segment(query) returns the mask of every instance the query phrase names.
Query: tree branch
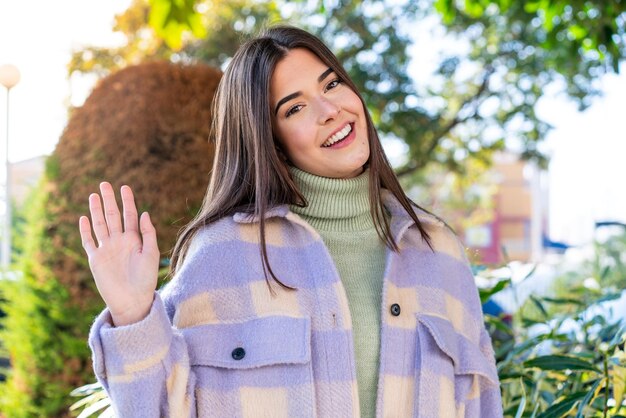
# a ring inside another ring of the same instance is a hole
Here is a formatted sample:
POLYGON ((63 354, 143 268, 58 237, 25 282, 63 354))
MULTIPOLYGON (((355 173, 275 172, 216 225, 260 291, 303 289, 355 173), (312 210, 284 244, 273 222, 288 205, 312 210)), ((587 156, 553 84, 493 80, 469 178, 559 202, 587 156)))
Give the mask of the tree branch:
MULTIPOLYGON (((494 73, 494 69, 491 65, 487 65, 480 85, 476 92, 471 96, 465 99, 456 114, 443 128, 433 135, 431 142, 425 153, 422 155, 431 155, 439 144, 442 138, 448 134, 454 127, 475 117, 478 111, 479 105, 479 100, 488 88, 490 77, 494 73), (472 112, 466 116, 462 118, 459 116, 465 108, 470 106, 474 104, 474 108, 472 112)), ((402 177, 410 174, 416 171, 420 166, 417 161, 413 161, 396 171, 397 177, 402 177)))

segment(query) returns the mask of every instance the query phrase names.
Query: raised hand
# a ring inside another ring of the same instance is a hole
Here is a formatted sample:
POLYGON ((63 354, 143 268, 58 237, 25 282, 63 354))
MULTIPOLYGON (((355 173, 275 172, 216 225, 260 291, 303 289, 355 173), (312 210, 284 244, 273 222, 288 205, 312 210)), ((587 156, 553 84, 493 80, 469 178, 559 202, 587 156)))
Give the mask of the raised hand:
POLYGON ((134 323, 144 318, 148 313, 152 304, 157 282, 160 253, 157 246, 156 231, 147 212, 143 213, 139 219, 131 188, 123 185, 121 189, 124 225, 123 226, 112 186, 106 181, 100 184, 104 211, 98 194, 94 193, 89 196, 89 207, 97 245, 92 236, 92 226, 87 216, 80 216, 79 227, 83 247, 87 254, 91 271, 100 294, 110 311, 114 324, 118 326, 134 323))

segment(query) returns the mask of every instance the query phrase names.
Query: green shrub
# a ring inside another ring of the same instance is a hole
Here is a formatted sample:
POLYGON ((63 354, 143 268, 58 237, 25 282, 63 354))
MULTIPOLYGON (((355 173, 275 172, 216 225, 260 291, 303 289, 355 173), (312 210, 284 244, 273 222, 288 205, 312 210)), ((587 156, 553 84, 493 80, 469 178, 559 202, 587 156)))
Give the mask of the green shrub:
POLYGON ((78 232, 78 216, 88 214, 88 194, 98 191, 99 181, 110 180, 117 191, 122 184, 132 185, 140 210, 149 210, 156 227, 164 260, 174 243, 178 229, 194 216, 206 189, 212 158, 212 149, 208 142, 213 94, 221 76, 220 71, 204 66, 182 66, 161 61, 128 68, 102 80, 81 108, 75 109, 54 153, 47 161, 45 174, 24 214, 26 220, 19 238, 20 247, 14 270, 19 273, 14 280, 0 280, 0 310, 5 311, 0 338, 12 362, 5 384, 0 384, 0 411, 8 417, 69 416, 70 390, 94 379, 86 335, 94 317, 104 307, 94 285, 78 232))
MULTIPOLYGON (((624 270, 618 270, 621 253, 613 249, 625 241, 625 235, 615 237, 603 243, 595 242, 592 260, 582 261, 573 270, 560 273, 548 295, 531 295, 514 315, 513 328, 508 328, 498 318, 486 318, 489 329, 508 332, 511 338, 503 344, 494 341, 503 398, 505 416, 546 418, 567 416, 586 417, 613 417, 626 416, 626 406, 622 406, 626 376, 626 355, 623 350, 626 339, 626 323, 618 318, 611 319, 600 306, 621 296, 622 286, 618 288, 616 284, 625 282, 624 270)), ((494 293, 511 286, 511 279, 503 278, 494 293)), ((491 292, 483 289, 485 296, 491 292)))

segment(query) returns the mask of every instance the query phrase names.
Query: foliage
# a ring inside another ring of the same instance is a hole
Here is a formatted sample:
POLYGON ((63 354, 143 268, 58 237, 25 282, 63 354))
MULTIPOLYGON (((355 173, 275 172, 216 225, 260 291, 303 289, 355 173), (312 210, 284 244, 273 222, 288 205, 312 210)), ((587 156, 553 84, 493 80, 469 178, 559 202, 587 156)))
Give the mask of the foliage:
MULTIPOLYGON (((624 37, 626 33, 625 3, 620 0, 607 2, 582 0, 534 0, 516 3, 509 0, 466 0, 462 3, 448 0, 437 0, 435 4, 448 25, 466 18, 478 20, 485 15, 500 15, 501 19, 512 25, 532 26, 539 29, 537 35, 532 41, 538 47, 546 51, 558 51, 570 57, 573 62, 578 59, 595 61, 617 73, 619 72, 619 64, 626 52, 624 37)), ((564 75, 573 76, 571 63, 557 58, 548 62, 553 69, 564 75)))
POLYGON ((626 250, 626 231, 622 228, 622 234, 612 234, 602 243, 596 242, 595 245, 594 257, 586 263, 586 269, 590 271, 590 275, 597 274, 603 286, 612 286, 619 289, 626 289, 626 257, 625 259, 626 250))
MULTIPOLYGON (((481 79, 486 87, 484 93, 494 104, 490 110, 484 109, 484 117, 491 119, 502 129, 501 135, 516 139, 524 157, 544 161, 537 144, 547 133, 549 126, 537 117, 535 105, 549 91, 557 91, 560 84, 569 97, 577 101, 581 108, 587 107, 598 93, 596 81, 603 73, 619 71, 619 63, 624 59, 626 51, 626 3, 622 1, 582 0, 537 0, 518 2, 507 0, 435 0, 435 6, 442 15, 446 30, 469 42, 469 53, 455 60, 456 64, 469 59, 477 68, 475 79, 481 79)), ((458 74, 459 65, 452 64, 451 78, 458 74)))
MULTIPOLYGON (((531 295, 514 316, 514 325, 512 330, 498 318, 486 317, 486 321, 492 332, 496 330, 513 338, 494 339, 506 416, 552 417, 571 416, 600 417, 626 415, 626 406, 622 406, 626 373, 626 355, 624 351, 626 340, 626 318, 614 318, 603 305, 619 297, 621 288, 609 285, 610 274, 603 273, 604 269, 586 270, 573 266, 575 270, 567 272, 555 280, 552 291, 547 295, 531 295)), ((481 290, 486 296, 494 290, 496 294, 513 285, 509 277, 496 277, 493 281, 498 284, 496 289, 481 290)), ((606 253, 606 245, 596 241, 594 259, 598 254, 606 253)), ((616 258, 621 258, 621 254, 613 253, 616 258)), ((486 277, 489 271, 480 273, 486 277)))
POLYGON ((149 20, 150 26, 154 28, 158 36, 164 39, 167 44, 174 49, 179 49, 182 45, 182 37, 184 32, 188 30, 197 38, 202 37, 206 35, 206 29, 203 25, 201 16, 194 8, 195 0, 188 0, 165 2, 161 0, 150 0, 150 11, 149 20))
POLYGON ((47 161, 45 175, 25 215, 22 246, 14 268, 19 274, 13 280, 0 280, 2 302, 0 309, 6 312, 0 337, 10 356, 11 366, 6 383, 0 385, 0 410, 11 417, 68 416, 69 391, 93 378, 90 351, 86 344, 87 334, 94 317, 102 310, 103 304, 95 288, 78 232, 78 217, 89 213, 87 197, 98 190, 98 182, 111 179, 116 189, 124 183, 132 186, 140 211, 149 211, 157 229, 164 265, 180 227, 192 218, 200 206, 208 181, 212 152, 208 140, 213 93, 222 74, 216 69, 201 65, 182 66, 160 61, 127 68, 103 80, 80 109, 75 109, 54 153, 47 161))
POLYGON ((70 411, 76 411, 83 407, 83 409, 77 418, 85 418, 98 413, 100 418, 110 417, 114 417, 114 412, 111 406, 111 402, 100 383, 97 382, 79 387, 71 392, 71 396, 83 398, 70 405, 70 411))
POLYGON ((78 315, 78 310, 70 305, 70 290, 62 284, 52 271, 51 255, 61 256, 64 248, 54 247, 59 235, 48 234, 48 228, 56 224, 56 213, 46 211, 46 207, 51 204, 49 190, 44 179, 37 189, 29 205, 24 211, 26 220, 24 234, 30 238, 23 241, 22 254, 16 262, 15 268, 20 274, 13 278, 5 277, 0 283, 3 301, 2 308, 7 315, 2 320, 4 328, 0 333, 0 337, 10 356, 11 364, 7 380, 0 388, 0 410, 14 417, 28 417, 42 414, 52 416, 51 412, 63 409, 62 397, 51 397, 43 406, 37 398, 44 393, 57 393, 80 382, 79 377, 86 377, 84 365, 77 359, 89 356, 82 330, 90 324, 89 316, 96 313, 85 309, 86 315, 78 315), (53 330, 64 330, 60 335, 53 330))
POLYGON ((506 416, 512 416, 523 410, 522 416, 561 417, 572 411, 579 416, 614 416, 619 413, 626 413, 626 408, 621 407, 619 385, 626 376, 626 358, 623 351, 626 340, 623 324, 609 321, 601 315, 591 316, 583 313, 588 306, 574 299, 563 299, 534 297, 530 303, 538 305, 542 314, 540 319, 526 316, 526 310, 522 309, 515 318, 521 324, 515 331, 515 340, 498 348, 497 354, 500 358, 498 365, 506 416), (548 316, 546 304, 552 304, 562 312, 548 316), (563 324, 574 325, 573 329, 566 328, 563 324), (579 309, 572 310, 573 305, 579 309))
MULTIPOLYGON (((113 31, 120 33, 127 39, 123 46, 110 48, 88 47, 73 52, 68 68, 69 74, 92 74, 102 77, 130 65, 135 65, 145 61, 167 59, 173 62, 187 63, 200 61, 218 68, 232 56, 243 39, 251 35, 262 22, 270 22, 280 20, 280 14, 275 3, 271 1, 251 2, 244 0, 236 0, 225 2, 216 2, 204 1, 198 4, 194 10, 200 9, 203 13, 194 12, 199 18, 206 34, 198 39, 191 37, 191 31, 181 33, 181 39, 176 41, 175 46, 182 41, 182 49, 167 44, 170 34, 163 38, 158 35, 166 29, 158 25, 152 26, 155 9, 150 4, 158 4, 159 10, 169 7, 166 2, 155 0, 133 0, 129 8, 115 17, 113 31)), ((178 12, 170 16, 170 22, 180 28, 184 26, 184 10, 178 8, 178 12), (181 20, 176 20, 174 16, 179 16, 181 20)))

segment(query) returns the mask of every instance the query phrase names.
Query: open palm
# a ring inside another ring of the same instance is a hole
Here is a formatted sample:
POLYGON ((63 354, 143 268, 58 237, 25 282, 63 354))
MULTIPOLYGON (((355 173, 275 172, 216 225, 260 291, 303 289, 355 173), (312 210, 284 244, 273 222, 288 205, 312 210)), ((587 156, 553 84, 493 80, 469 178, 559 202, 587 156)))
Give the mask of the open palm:
POLYGON ((100 294, 110 311, 115 326, 126 325, 143 319, 149 311, 152 303, 157 282, 158 269, 160 256, 156 238, 156 231, 147 213, 143 213, 139 219, 131 187, 122 186, 121 191, 123 211, 124 228, 112 186, 107 182, 102 182, 100 188, 104 209, 98 194, 94 193, 89 196, 89 203, 91 222, 87 216, 81 216, 79 220, 79 229, 83 246, 87 254, 91 271, 100 294), (92 238, 92 226, 97 242, 92 238))

